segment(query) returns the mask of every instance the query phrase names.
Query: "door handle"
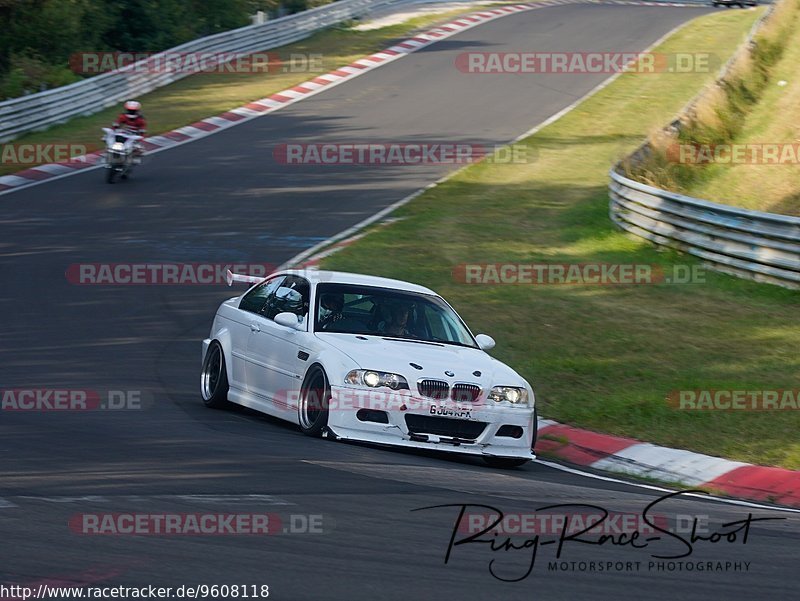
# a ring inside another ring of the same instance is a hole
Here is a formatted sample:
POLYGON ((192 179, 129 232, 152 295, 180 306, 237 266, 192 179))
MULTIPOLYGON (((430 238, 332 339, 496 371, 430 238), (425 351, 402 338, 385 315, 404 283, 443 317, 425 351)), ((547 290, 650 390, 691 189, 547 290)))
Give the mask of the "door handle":
POLYGON ((260 328, 259 324, 255 323, 251 323, 250 326, 251 333, 252 332, 260 332, 260 328))

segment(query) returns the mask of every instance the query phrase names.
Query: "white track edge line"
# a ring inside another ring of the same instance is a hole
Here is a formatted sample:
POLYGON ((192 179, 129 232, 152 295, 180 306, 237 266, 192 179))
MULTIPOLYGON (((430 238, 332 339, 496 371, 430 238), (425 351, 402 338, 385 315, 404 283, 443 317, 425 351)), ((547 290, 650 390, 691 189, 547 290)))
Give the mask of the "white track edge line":
MULTIPOLYGON (((280 265, 279 270, 285 269, 310 257, 318 251, 353 234, 377 221, 416 198, 426 191, 435 187, 454 177, 473 164, 466 164, 381 210, 375 214, 296 255, 280 265)), ((593 88, 569 105, 512 140, 507 144, 513 144, 536 133, 560 119, 578 106, 615 81, 622 74, 617 72, 593 88)), ((649 52, 695 19, 691 19, 670 30, 640 53, 644 54, 649 52)))

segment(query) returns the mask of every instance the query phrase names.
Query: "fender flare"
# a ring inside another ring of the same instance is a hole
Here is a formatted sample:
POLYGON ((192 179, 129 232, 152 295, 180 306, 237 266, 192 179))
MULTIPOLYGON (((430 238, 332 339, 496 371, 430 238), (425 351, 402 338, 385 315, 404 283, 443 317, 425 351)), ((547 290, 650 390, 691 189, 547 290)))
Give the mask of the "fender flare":
POLYGON ((211 341, 219 343, 223 351, 228 382, 232 382, 232 346, 230 333, 228 328, 223 327, 213 333, 214 334, 210 337, 211 341))

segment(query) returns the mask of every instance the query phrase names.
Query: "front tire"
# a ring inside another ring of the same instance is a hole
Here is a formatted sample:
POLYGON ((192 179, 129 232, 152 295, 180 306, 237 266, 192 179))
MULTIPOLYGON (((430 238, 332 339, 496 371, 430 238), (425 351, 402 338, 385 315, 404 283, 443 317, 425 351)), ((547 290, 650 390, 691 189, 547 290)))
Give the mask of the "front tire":
POLYGON ((107 183, 112 184, 114 183, 115 175, 116 175, 116 171, 114 167, 107 167, 106 180, 107 183))
POLYGON ((302 387, 298 405, 298 420, 301 431, 308 436, 317 437, 321 436, 327 426, 328 420, 330 393, 330 388, 327 376, 321 366, 314 366, 309 371, 302 387))
POLYGON ((213 341, 210 345, 203 363, 201 374, 201 395, 205 406, 218 409, 226 407, 228 404, 227 396, 229 388, 224 355, 221 345, 217 341, 213 341))

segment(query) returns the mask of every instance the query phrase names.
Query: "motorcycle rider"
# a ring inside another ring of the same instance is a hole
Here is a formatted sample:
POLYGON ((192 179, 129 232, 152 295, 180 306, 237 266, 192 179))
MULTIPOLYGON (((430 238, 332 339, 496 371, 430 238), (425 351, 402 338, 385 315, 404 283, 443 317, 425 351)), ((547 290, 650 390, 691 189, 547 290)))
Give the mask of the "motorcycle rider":
MULTIPOLYGON (((112 125, 113 130, 122 129, 136 135, 144 135, 146 131, 146 121, 141 111, 141 103, 134 100, 129 100, 124 103, 124 112, 120 113, 116 120, 112 125)), ((133 158, 134 164, 140 164, 144 153, 144 148, 139 140, 134 145, 134 149, 133 158)))

